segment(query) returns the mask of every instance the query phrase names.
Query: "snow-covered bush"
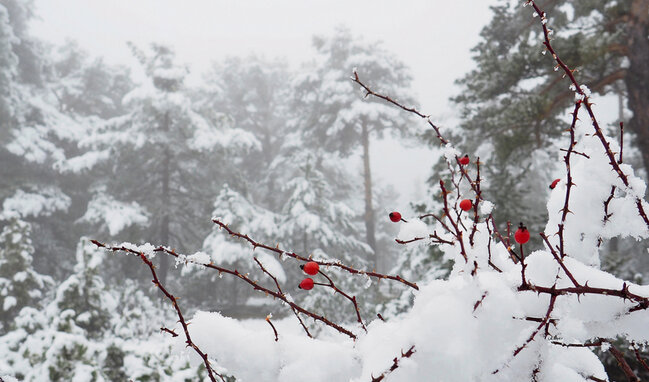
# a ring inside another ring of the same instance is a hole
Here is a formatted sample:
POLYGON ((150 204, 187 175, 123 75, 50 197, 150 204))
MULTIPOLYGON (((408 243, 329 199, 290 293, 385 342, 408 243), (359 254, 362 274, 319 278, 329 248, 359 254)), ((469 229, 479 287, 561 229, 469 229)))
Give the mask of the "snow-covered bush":
MULTIPOLYGON (((607 374, 594 350, 611 352, 630 381, 638 379, 612 341, 621 337, 635 350, 649 341, 649 288, 618 278, 599 269, 601 244, 610 238, 630 236, 640 240, 649 237, 648 203, 644 201, 646 185, 622 159, 621 146, 605 135, 594 113, 588 88, 580 84, 552 47, 545 13, 532 1, 528 2, 540 18, 546 47, 575 93, 573 116, 566 128, 565 144, 557 154, 566 171, 554 184, 547 204, 549 219, 543 232, 530 232, 521 225, 514 234, 509 223, 498 225, 492 214, 493 205, 482 198, 479 158, 465 159, 444 137, 442 131, 425 115, 367 87, 355 71, 352 80, 371 97, 376 97, 425 119, 438 137, 450 169, 451 181, 439 181, 439 213, 432 213, 402 221, 397 241, 408 246, 436 245, 453 265, 447 280, 425 278, 419 285, 398 275, 387 275, 348 266, 339 261, 287 252, 272 244, 264 244, 242 232, 235 231, 217 217, 213 220, 219 228, 259 251, 266 251, 296 266, 312 261, 318 264, 314 287, 333 291, 331 298, 354 307, 358 314, 356 322, 336 322, 326 318, 334 313, 306 309, 293 300, 294 286, 287 286, 251 252, 265 280, 219 264, 216 254, 181 255, 169 248, 125 244, 108 248, 137 255, 150 268, 155 284, 173 305, 180 322, 168 331, 196 362, 204 364, 212 381, 223 375, 233 375, 240 381, 547 381, 609 381, 607 374), (248 287, 281 301, 294 315, 273 324, 270 315, 264 320, 238 321, 215 312, 197 312, 190 321, 185 319, 177 299, 159 281, 152 261, 157 254, 175 257, 179 263, 193 263, 215 272, 235 277, 248 287), (344 276, 402 284, 414 293, 414 304, 403 313, 370 320, 360 314, 355 296, 337 286, 344 283, 330 276, 334 268, 344 276), (545 246, 531 248, 530 235, 539 235, 545 246), (305 321, 323 326, 316 337, 308 328, 305 321)), ((306 282, 303 289, 309 290, 314 285, 306 282)))

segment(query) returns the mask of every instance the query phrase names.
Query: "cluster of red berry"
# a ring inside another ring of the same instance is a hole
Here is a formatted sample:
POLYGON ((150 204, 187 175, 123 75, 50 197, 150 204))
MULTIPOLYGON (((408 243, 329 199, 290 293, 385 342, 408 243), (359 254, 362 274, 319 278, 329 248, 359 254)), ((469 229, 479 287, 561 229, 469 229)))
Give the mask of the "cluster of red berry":
MULTIPOLYGON (((528 242, 530 238, 530 234, 526 227, 521 222, 518 229, 515 233, 514 237, 516 242, 520 244, 524 244, 528 242)), ((473 206, 473 202, 469 199, 463 199, 459 204, 460 209, 464 211, 469 211, 473 206)), ((396 211, 394 211, 388 214, 391 221, 396 223, 400 221, 407 222, 407 221, 403 219, 400 213, 396 211)), ((470 163, 470 159, 468 155, 465 155, 458 159, 460 165, 465 166, 470 163)), ((560 179, 555 179, 550 186, 551 189, 554 189, 558 183, 559 183, 560 179)))
MULTIPOLYGON (((310 261, 305 264, 300 266, 305 273, 309 275, 316 275, 319 271, 319 266, 315 261, 310 261)), ((312 278, 308 277, 301 281, 298 287, 305 290, 311 290, 315 284, 312 278)))

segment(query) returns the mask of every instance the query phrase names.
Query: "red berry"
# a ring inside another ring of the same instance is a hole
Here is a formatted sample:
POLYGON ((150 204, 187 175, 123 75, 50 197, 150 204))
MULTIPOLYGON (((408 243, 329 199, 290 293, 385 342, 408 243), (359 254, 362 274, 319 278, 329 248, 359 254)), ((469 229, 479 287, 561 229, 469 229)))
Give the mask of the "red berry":
POLYGON ((400 221, 402 218, 400 213, 398 212, 391 212, 389 215, 390 220, 395 223, 400 221))
POLYGON ((516 242, 520 244, 524 244, 528 242, 530 238, 530 233, 527 229, 523 224, 524 223, 520 223, 519 227, 515 233, 514 237, 516 242))
POLYGON ((298 287, 301 289, 307 290, 311 290, 314 286, 314 281, 310 278, 304 278, 300 283, 298 287))
POLYGON ((459 205, 460 207, 463 211, 468 211, 472 208, 472 204, 471 200, 467 199, 465 199, 461 201, 459 205))
POLYGON ((315 275, 317 274, 319 270, 319 265, 315 262, 311 261, 304 264, 303 268, 302 268, 304 272, 310 275, 315 275))
POLYGON ((463 165, 468 165, 470 163, 470 159, 468 155, 465 155, 459 159, 460 164, 463 165))
POLYGON ((556 186, 560 181, 560 179, 555 179, 550 185, 549 187, 550 189, 554 189, 556 186))

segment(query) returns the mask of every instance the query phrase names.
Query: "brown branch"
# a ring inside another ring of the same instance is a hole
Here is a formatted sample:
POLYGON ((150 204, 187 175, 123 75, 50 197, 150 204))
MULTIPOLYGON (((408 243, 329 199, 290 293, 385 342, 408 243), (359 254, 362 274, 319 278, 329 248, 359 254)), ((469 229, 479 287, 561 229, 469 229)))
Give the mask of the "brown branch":
POLYGON ((271 315, 267 315, 265 319, 265 320, 271 327, 274 333, 275 337, 275 340, 277 343, 278 339, 278 333, 274 325, 271 321, 271 319, 270 321, 271 315))
MULTIPOLYGON (((545 336, 548 337, 548 329, 550 321, 550 316, 554 308, 554 306, 557 296, 555 295, 551 295, 549 305, 546 313, 544 317, 539 324, 522 345, 514 350, 512 358, 515 358, 522 350, 526 348, 528 344, 532 342, 541 329, 545 326, 545 336)), ((496 374, 502 369, 500 368, 493 371, 492 374, 496 374)))
POLYGON ((480 163, 479 156, 476 160, 476 165, 477 173, 475 181, 475 186, 474 190, 476 193, 475 201, 473 206, 474 212, 474 218, 473 227, 471 233, 469 237, 469 242, 472 248, 474 245, 474 236, 477 231, 477 226, 479 222, 479 216, 478 211, 479 203, 482 199, 482 193, 480 187, 481 180, 480 175, 480 163))
POLYGON ((275 253, 280 257, 285 255, 304 262, 314 261, 315 262, 322 266, 334 267, 339 268, 353 274, 365 275, 379 279, 387 279, 397 281, 406 285, 414 289, 419 289, 416 283, 410 282, 402 278, 398 275, 387 275, 375 272, 359 270, 349 266, 347 266, 339 262, 332 262, 320 261, 298 255, 296 253, 284 251, 277 247, 273 247, 256 241, 251 238, 246 234, 242 234, 231 229, 224 223, 217 219, 213 219, 212 221, 219 226, 224 229, 232 236, 243 239, 253 246, 253 249, 262 248, 275 253))
POLYGON ((645 370, 649 372, 649 366, 646 362, 642 357, 639 350, 634 342, 631 342, 631 345, 634 351, 636 358, 641 365, 645 370))
MULTIPOLYGON (((188 325, 177 302, 177 298, 167 291, 167 290, 161 283, 155 271, 155 266, 143 252, 138 252, 134 251, 140 258, 150 269, 153 279, 152 281, 156 286, 169 300, 172 304, 176 312, 184 332, 187 346, 192 348, 202 359, 207 371, 209 377, 212 382, 216 382, 215 375, 219 376, 221 380, 225 382, 224 377, 214 370, 209 362, 208 355, 199 348, 192 340, 188 329, 188 325)), ((93 240, 93 242, 96 246, 99 243, 93 240)))
POLYGON ((440 180, 440 186, 443 198, 444 207, 443 207, 445 215, 447 219, 453 228, 455 232, 451 232, 456 238, 460 245, 460 250, 464 260, 468 262, 468 256, 467 256, 462 235, 462 231, 461 231, 456 223, 451 216, 450 213, 447 196, 448 192, 445 187, 443 180, 440 180))
POLYGON ((614 357, 627 378, 631 382, 638 382, 639 378, 635 374, 632 369, 624 358, 624 354, 617 349, 613 344, 609 342, 609 351, 614 357))
POLYGON ((623 145, 624 141, 623 137, 624 131, 624 124, 622 121, 619 123, 620 127, 620 151, 619 155, 618 164, 621 164, 623 161, 623 145))
POLYGON ((443 244, 454 245, 454 243, 450 241, 443 239, 435 232, 434 231, 431 235, 430 233, 428 237, 416 237, 412 239, 406 240, 395 239, 396 242, 400 244, 406 244, 414 242, 429 239, 433 239, 430 241, 434 243, 443 244))
MULTIPOLYGON (((269 276, 274 282, 276 286, 278 292, 282 295, 284 294, 277 278, 269 272, 257 258, 258 257, 254 257, 255 261, 263 272, 269 276)), ((298 311, 294 307, 290 306, 292 311, 298 320, 300 324, 306 333, 309 337, 313 338, 307 327, 299 315, 298 311)))
POLYGON ((570 136, 570 144, 567 152, 564 158, 567 176, 565 196, 564 205, 562 211, 561 221, 558 226, 559 246, 560 254, 561 258, 565 257, 563 232, 564 233, 565 222, 568 212, 570 212, 569 207, 570 193, 571 189, 574 184, 572 181, 572 176, 570 164, 570 157, 576 143, 575 136, 575 128, 578 117, 579 110, 582 104, 581 100, 578 100, 575 105, 572 115, 572 121, 569 128, 570 136))
POLYGON ((323 285, 333 289, 335 292, 340 294, 346 298, 352 303, 356 313, 357 319, 363 329, 367 332, 367 329, 362 319, 356 300, 356 296, 351 296, 346 293, 338 288, 335 284, 332 279, 321 270, 318 273, 324 276, 328 280, 329 284, 318 284, 323 285))
MULTIPOLYGON (((227 268, 217 266, 212 263, 206 264, 196 262, 189 259, 185 256, 177 253, 173 250, 163 247, 158 247, 153 250, 156 252, 163 252, 182 260, 208 268, 213 269, 221 273, 233 275, 253 287, 253 289, 259 291, 276 298, 282 301, 292 308, 303 314, 307 315, 315 320, 333 328, 339 332, 355 340, 357 336, 343 327, 329 320, 325 317, 312 312, 298 305, 294 302, 289 300, 285 294, 274 291, 263 286, 236 270, 231 270, 227 268)), ((109 247, 95 240, 90 240, 96 245, 112 251, 121 251, 135 254, 139 256, 142 253, 126 247, 109 247)))
POLYGON ((382 373, 377 377, 371 376, 371 382, 379 382, 385 379, 386 376, 398 368, 400 359, 409 358, 415 353, 415 345, 412 345, 409 350, 405 354, 402 350, 400 357, 395 357, 393 360, 393 364, 387 370, 382 373))
POLYGON ((477 309, 482 303, 488 294, 488 293, 486 290, 481 297, 474 305, 473 310, 473 312, 474 314, 477 309))
POLYGON ((364 89, 366 93, 366 97, 370 95, 383 100, 394 105, 403 110, 414 114, 423 119, 433 128, 437 135, 438 140, 444 145, 449 142, 441 135, 439 128, 430 120, 430 115, 425 115, 420 112, 413 107, 409 107, 405 106, 394 100, 388 96, 377 93, 372 90, 366 85, 360 81, 358 74, 356 70, 354 70, 352 80, 359 85, 364 89))
POLYGON ((553 248, 550 243, 547 236, 542 232, 540 235, 543 239, 546 245, 555 259, 572 282, 575 287, 579 287, 581 286, 576 280, 565 264, 562 258, 559 257, 559 256, 553 248))
MULTIPOLYGON (((550 40, 550 33, 547 26, 547 20, 544 12, 539 7, 534 0, 527 0, 526 3, 531 4, 534 9, 541 17, 541 26, 543 31, 544 39, 543 43, 551 54, 553 58, 564 72, 574 87, 576 92, 582 97, 582 101, 590 117, 594 132, 600 141, 609 160, 609 163, 626 187, 629 187, 629 181, 627 176, 621 169, 619 164, 616 160, 608 142, 604 135, 597 119, 592 109, 590 99, 581 87, 574 75, 574 71, 569 68, 560 58, 552 46, 550 40)), ((639 214, 645 223, 649 229, 649 220, 643 206, 640 197, 636 197, 636 207, 639 214)))
POLYGON ((165 327, 161 327, 160 330, 160 331, 169 333, 172 337, 176 337, 179 335, 172 330, 165 327))
POLYGON ((640 310, 646 310, 649 306, 649 298, 630 292, 628 286, 625 281, 620 289, 590 287, 587 283, 583 286, 575 287, 556 288, 556 286, 552 287, 546 287, 528 283, 520 288, 519 286, 519 291, 532 291, 538 293, 542 293, 549 294, 553 296, 566 295, 572 294, 579 295, 586 294, 601 295, 617 297, 639 303, 637 306, 629 310, 629 312, 640 310))
POLYGON ((569 344, 563 343, 559 341, 551 341, 552 344, 564 347, 597 347, 602 346, 603 343, 607 341, 604 340, 598 340, 598 341, 586 343, 573 343, 569 344))

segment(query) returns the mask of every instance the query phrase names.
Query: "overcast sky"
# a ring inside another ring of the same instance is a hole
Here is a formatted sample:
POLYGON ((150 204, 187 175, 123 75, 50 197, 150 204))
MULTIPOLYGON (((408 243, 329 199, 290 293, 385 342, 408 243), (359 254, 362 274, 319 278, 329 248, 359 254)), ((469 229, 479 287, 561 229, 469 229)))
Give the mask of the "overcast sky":
MULTIPOLYGON (((62 44, 68 39, 75 40, 92 54, 104 56, 109 63, 134 64, 126 44, 129 40, 143 47, 151 42, 167 43, 175 47, 180 60, 187 63, 195 75, 208 67, 210 62, 231 55, 245 56, 251 53, 260 53, 268 57, 285 57, 290 64, 296 67, 312 55, 311 38, 314 34, 331 34, 336 25, 345 24, 356 34, 368 40, 381 40, 411 68, 416 96, 425 112, 433 115, 444 127, 456 113, 450 108, 447 99, 458 92, 452 83, 473 67, 470 50, 479 40, 479 32, 491 17, 487 7, 496 0, 416 0, 411 1, 363 0, 80 0, 35 0, 38 20, 33 26, 33 33, 40 38, 62 44)), ((429 149, 395 149, 394 142, 378 142, 373 147, 373 167, 378 174, 377 181, 391 183, 403 194, 402 202, 411 199, 416 182, 423 182, 428 175, 434 157, 429 149)))

